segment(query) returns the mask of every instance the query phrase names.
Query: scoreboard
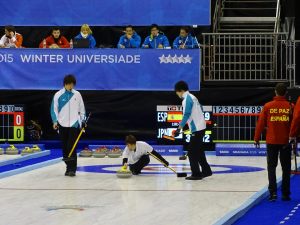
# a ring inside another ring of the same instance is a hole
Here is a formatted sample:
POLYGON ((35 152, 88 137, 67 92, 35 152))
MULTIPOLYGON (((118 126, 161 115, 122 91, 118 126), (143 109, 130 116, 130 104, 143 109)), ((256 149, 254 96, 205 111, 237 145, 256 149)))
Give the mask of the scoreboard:
MULTIPOLYGON (((213 106, 213 113, 214 129, 213 127, 214 135, 214 142, 225 142, 236 143, 249 142, 253 142, 256 124, 263 107, 261 106, 213 106)), ((261 140, 265 140, 265 134, 262 134, 261 140)))
POLYGON ((15 142, 24 141, 24 106, 22 105, 0 105, 0 141, 10 141, 15 142))
MULTIPOLYGON (((222 143, 226 142, 233 143, 249 143, 253 142, 256 124, 263 107, 261 106, 203 106, 204 116, 207 126, 203 140, 204 143, 222 143)), ((184 145, 188 143, 190 139, 190 131, 185 132, 176 138, 175 142, 172 142, 163 138, 164 135, 171 136, 173 130, 177 129, 178 126, 183 117, 182 112, 182 106, 176 105, 157 105, 157 139, 160 144, 167 144, 184 145)), ((261 141, 265 140, 265 134, 261 134, 261 141)), ((183 130, 189 130, 186 126, 183 130)))
MULTIPOLYGON (((170 140, 163 139, 164 135, 172 136, 172 131, 178 128, 179 124, 183 117, 183 112, 182 114, 183 109, 181 105, 157 105, 157 123, 158 127, 157 132, 157 139, 160 144, 166 144, 166 143, 170 144, 170 140)), ((212 143, 212 106, 203 106, 204 116, 207 126, 203 140, 204 143, 212 143)), ((185 131, 176 138, 172 143, 176 145, 185 144, 189 143, 191 134, 186 125, 183 130, 185 131)))

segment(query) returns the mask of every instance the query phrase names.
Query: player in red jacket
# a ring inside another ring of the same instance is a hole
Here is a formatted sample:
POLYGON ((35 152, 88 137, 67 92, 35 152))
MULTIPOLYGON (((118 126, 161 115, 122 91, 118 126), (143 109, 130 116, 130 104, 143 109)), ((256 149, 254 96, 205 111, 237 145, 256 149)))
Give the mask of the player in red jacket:
POLYGON ((259 147, 259 142, 261 134, 267 127, 266 135, 267 151, 267 165, 268 169, 269 189, 270 195, 269 200, 274 202, 277 198, 276 168, 278 163, 278 156, 279 156, 282 169, 283 173, 282 186, 282 201, 290 201, 290 182, 291 160, 291 149, 288 144, 289 140, 290 123, 292 111, 292 104, 287 100, 285 96, 287 93, 287 88, 284 84, 280 83, 276 85, 275 92, 276 95, 272 101, 265 104, 261 113, 256 127, 255 134, 255 138, 254 138, 256 147, 259 147))
POLYGON ((40 43, 39 48, 70 48, 70 44, 67 39, 63 36, 61 34, 60 28, 58 27, 54 27, 53 29, 52 27, 52 32, 50 36, 49 36, 40 43))

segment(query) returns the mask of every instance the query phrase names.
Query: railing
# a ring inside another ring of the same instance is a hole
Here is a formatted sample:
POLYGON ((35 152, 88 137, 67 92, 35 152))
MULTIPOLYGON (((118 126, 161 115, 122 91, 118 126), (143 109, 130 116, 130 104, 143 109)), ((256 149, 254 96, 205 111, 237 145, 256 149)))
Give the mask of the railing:
POLYGON ((277 0, 276 16, 276 19, 274 29, 274 33, 278 33, 279 31, 281 20, 280 22, 281 7, 280 0, 277 0))
POLYGON ((285 39, 285 33, 203 33, 203 58, 202 62, 203 76, 204 81, 291 81, 292 74, 288 69, 293 64, 292 59, 289 55, 293 54, 294 49, 290 47, 289 43, 285 39))
POLYGON ((222 13, 222 8, 223 0, 217 0, 216 2, 214 15, 213 20, 213 32, 217 32, 219 28, 219 20, 220 22, 219 18, 221 17, 222 13))

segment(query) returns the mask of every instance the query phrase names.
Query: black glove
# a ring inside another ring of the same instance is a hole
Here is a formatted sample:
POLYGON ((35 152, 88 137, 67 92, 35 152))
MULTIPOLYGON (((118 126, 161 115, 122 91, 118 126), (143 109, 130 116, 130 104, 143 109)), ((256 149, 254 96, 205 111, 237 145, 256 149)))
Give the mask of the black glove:
POLYGON ((180 130, 178 127, 176 130, 172 132, 173 137, 178 137, 180 134, 180 130))
POLYGON ((82 128, 86 128, 87 126, 87 125, 86 121, 82 121, 82 128))
POLYGON ((123 165, 126 163, 128 163, 128 158, 123 158, 122 166, 123 165))
POLYGON ((293 137, 292 136, 289 140, 289 145, 291 146, 292 150, 294 150, 295 151, 297 147, 297 139, 293 137))
POLYGON ((259 141, 255 141, 254 145, 258 150, 260 148, 260 144, 259 141))

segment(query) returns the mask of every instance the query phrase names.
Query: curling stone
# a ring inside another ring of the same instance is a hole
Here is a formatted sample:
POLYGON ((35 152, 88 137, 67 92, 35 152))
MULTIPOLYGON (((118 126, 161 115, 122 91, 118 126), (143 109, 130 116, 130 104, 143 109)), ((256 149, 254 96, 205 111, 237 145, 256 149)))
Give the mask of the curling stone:
POLYGON ((107 153, 108 157, 113 158, 119 158, 122 154, 122 150, 118 147, 114 147, 112 150, 107 153))
POLYGON ((108 149, 105 147, 101 147, 97 148, 97 149, 93 151, 93 157, 98 158, 104 158, 106 156, 108 149))
POLYGON ((132 175, 131 171, 127 170, 127 167, 124 167, 124 166, 116 172, 117 177, 120 178, 130 178, 132 175))
POLYGON ((4 149, 2 148, 0 148, 0 155, 4 154, 4 149))
POLYGON ((83 149, 80 153, 79 156, 84 157, 91 157, 93 153, 92 151, 87 148, 83 149))
POLYGON ((25 147, 25 148, 21 150, 21 154, 22 156, 27 155, 34 153, 35 152, 31 149, 33 148, 27 147, 25 147))
POLYGON ((6 149, 5 153, 8 155, 15 155, 19 154, 19 152, 17 148, 13 145, 11 145, 7 148, 6 149))
POLYGON ((33 152, 40 152, 41 150, 39 146, 37 145, 33 145, 33 147, 31 148, 33 152))

